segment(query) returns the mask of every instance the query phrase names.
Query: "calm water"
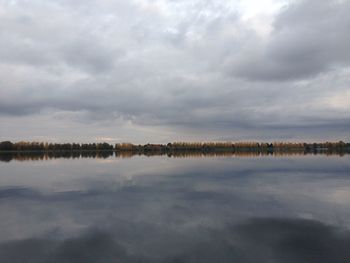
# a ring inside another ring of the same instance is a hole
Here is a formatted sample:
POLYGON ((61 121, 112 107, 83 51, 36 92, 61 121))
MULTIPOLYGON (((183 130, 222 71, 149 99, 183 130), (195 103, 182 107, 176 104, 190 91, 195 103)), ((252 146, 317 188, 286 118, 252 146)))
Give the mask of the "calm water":
POLYGON ((128 159, 110 157, 106 159, 55 159, 44 161, 21 161, 0 162, 0 263, 83 262, 200 262, 350 262, 350 156, 321 156, 267 157, 170 158, 164 157, 135 157, 128 159))

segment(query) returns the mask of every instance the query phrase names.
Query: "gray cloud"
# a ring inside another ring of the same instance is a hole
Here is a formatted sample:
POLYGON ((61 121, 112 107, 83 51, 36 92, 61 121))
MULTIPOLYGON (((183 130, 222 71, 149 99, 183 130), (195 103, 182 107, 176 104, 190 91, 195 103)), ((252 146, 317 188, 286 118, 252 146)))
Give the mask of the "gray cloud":
MULTIPOLYGON (((53 132, 61 127, 75 126, 78 130, 89 130, 88 138, 100 137, 98 126, 103 125, 107 128, 103 133, 109 137, 113 137, 118 126, 120 132, 117 137, 127 140, 143 141, 145 137, 154 140, 164 141, 178 139, 191 139, 194 133, 200 139, 233 138, 239 139, 249 134, 249 138, 268 138, 267 134, 283 138, 290 138, 287 128, 294 129, 293 138, 309 138, 318 127, 315 123, 321 123, 325 127, 320 133, 320 137, 348 139, 342 131, 348 128, 341 123, 350 120, 349 105, 346 101, 339 104, 339 98, 350 96, 347 80, 349 76, 348 33, 349 20, 347 14, 349 7, 348 1, 336 2, 296 1, 283 8, 272 17, 271 32, 261 37, 261 32, 242 18, 240 10, 229 2, 197 1, 105 1, 58 1, 44 2, 37 0, 29 4, 24 1, 0 2, 0 121, 7 123, 6 127, 0 127, 0 139, 19 139, 39 136, 32 125, 48 120, 46 130, 39 135, 43 138, 51 138, 53 132), (23 126, 26 122, 26 134, 22 134, 23 126)), ((53 137, 62 139, 74 139, 75 135, 68 137, 62 133, 53 137)))
POLYGON ((276 16, 271 34, 267 40, 253 43, 248 43, 249 47, 237 56, 233 57, 230 65, 232 74, 252 80, 274 81, 300 79, 309 78, 323 72, 349 66, 350 61, 350 57, 347 51, 350 42, 350 38, 348 32, 350 24, 348 13, 350 9, 350 3, 347 1, 321 1, 309 0, 301 1, 299 0, 287 6, 276 16))

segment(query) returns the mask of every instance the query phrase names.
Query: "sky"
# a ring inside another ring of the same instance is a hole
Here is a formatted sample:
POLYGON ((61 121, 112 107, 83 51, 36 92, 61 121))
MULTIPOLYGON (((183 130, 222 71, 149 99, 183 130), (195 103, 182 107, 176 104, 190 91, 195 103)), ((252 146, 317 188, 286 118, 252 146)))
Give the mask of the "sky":
POLYGON ((109 142, 164 143, 171 141, 278 141, 282 140, 297 141, 350 140, 350 51, 350 0, 221 0, 75 0, 0 0, 0 140, 70 142, 105 141, 109 142))

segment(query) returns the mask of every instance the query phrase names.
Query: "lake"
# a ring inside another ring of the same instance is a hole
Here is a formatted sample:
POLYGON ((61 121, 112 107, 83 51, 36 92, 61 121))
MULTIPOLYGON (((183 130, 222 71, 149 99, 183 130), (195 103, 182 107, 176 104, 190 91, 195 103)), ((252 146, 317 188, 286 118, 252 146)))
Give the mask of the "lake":
POLYGON ((314 155, 291 156, 221 157, 196 157, 178 158, 163 156, 136 156, 129 158, 110 156, 103 158, 62 158, 42 160, 13 160, 0 163, 0 263, 83 262, 179 262, 318 262, 350 262, 350 155, 338 156, 314 155))

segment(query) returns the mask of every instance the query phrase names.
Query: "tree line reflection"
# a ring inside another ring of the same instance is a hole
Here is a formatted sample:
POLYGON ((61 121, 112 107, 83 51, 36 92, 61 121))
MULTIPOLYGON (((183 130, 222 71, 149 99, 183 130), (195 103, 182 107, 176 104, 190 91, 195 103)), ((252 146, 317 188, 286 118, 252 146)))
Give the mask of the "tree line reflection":
POLYGON ((5 162, 9 162, 13 160, 20 161, 37 161, 42 160, 42 161, 60 158, 67 159, 96 158, 96 159, 119 158, 131 158, 137 156, 145 156, 149 157, 156 156, 162 156, 172 158, 187 158, 194 157, 192 158, 219 157, 249 157, 278 156, 292 156, 315 155, 333 155, 342 156, 349 153, 349 151, 328 151, 330 150, 322 151, 269 151, 206 151, 182 150, 166 152, 160 151, 148 151, 144 152, 132 151, 120 151, 107 150, 103 151, 63 151, 41 152, 0 152, 0 161, 5 162))

